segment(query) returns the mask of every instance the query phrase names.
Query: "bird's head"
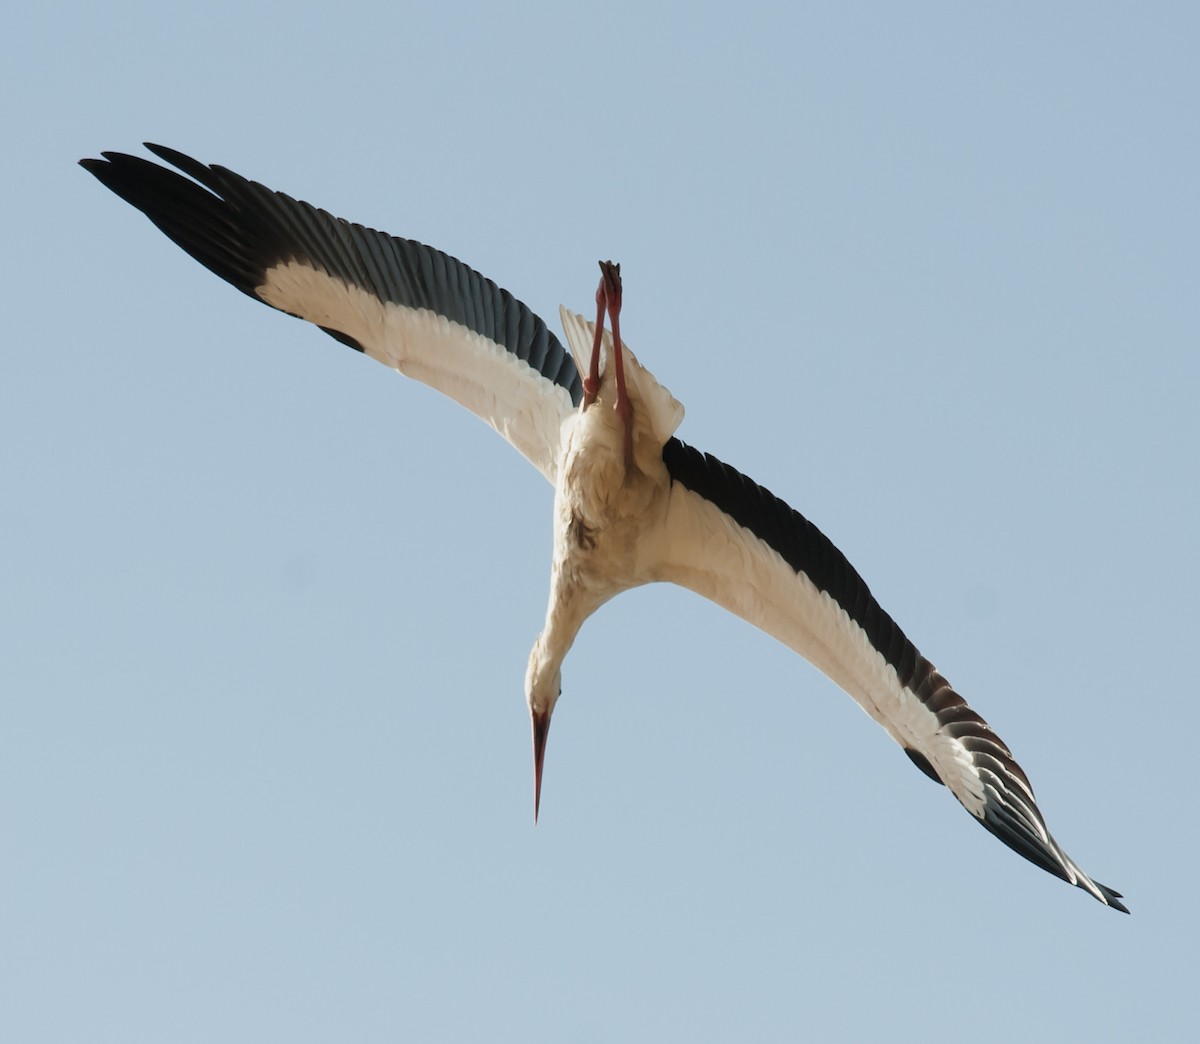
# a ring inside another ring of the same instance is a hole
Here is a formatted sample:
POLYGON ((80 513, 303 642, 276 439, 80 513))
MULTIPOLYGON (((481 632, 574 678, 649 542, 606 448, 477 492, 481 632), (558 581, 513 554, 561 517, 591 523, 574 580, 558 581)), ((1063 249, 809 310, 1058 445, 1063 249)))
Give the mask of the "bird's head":
POLYGON ((538 817, 543 766, 548 732, 553 711, 561 692, 561 672, 559 664, 547 655, 540 635, 531 652, 526 679, 526 694, 531 717, 535 778, 535 823, 538 817))

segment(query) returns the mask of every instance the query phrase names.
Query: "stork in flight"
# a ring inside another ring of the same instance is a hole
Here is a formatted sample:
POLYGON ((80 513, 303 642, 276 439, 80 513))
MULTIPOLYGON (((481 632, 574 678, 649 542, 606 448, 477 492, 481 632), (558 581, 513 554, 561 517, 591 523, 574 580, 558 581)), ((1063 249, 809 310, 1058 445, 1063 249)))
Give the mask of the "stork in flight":
POLYGON ((903 749, 920 771, 945 786, 983 826, 1022 856, 1115 909, 1128 913, 1119 893, 1090 879, 1050 836, 1027 777, 1003 741, 918 650, 877 602, 850 563, 811 522, 751 479, 674 437, 684 409, 619 339, 620 268, 602 262, 595 324, 560 308, 570 353, 528 307, 462 262, 427 246, 353 224, 217 166, 207 166, 172 149, 147 144, 147 149, 180 172, 142 158, 113 152, 80 164, 202 264, 252 298, 313 323, 339 341, 442 392, 482 418, 519 450, 555 487, 551 589, 545 625, 531 652, 525 684, 533 731, 536 819, 548 729, 561 688, 561 665, 583 622, 612 596, 645 583, 669 580, 712 600, 799 652, 848 693, 903 749))

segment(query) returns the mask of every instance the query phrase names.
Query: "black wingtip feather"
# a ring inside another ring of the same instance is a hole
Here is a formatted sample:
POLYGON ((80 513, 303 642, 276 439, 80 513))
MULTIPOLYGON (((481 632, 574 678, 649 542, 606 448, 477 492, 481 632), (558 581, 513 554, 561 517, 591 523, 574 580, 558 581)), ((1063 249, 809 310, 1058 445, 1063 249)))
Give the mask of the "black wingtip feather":
MULTIPOLYGON (((231 212, 226 203, 205 185, 211 178, 192 180, 146 159, 117 152, 103 152, 104 160, 80 160, 82 166, 110 190, 143 213, 169 238, 196 260, 244 293, 252 297, 265 269, 264 259, 274 255, 266 228, 249 216, 231 212)), ((193 161, 187 161, 194 170, 198 165, 193 161)))

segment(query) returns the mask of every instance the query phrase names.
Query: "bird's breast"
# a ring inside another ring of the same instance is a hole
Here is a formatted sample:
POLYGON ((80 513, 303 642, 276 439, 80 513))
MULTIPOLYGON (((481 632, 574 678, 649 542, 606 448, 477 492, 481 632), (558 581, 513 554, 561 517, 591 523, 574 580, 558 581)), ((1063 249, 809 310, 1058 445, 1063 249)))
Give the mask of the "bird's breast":
POLYGON ((638 569, 638 547, 645 534, 662 520, 669 480, 664 465, 659 474, 649 475, 625 462, 624 432, 619 420, 603 402, 599 401, 577 415, 566 434, 555 498, 555 558, 564 575, 589 588, 611 588, 610 594, 646 581, 638 569))

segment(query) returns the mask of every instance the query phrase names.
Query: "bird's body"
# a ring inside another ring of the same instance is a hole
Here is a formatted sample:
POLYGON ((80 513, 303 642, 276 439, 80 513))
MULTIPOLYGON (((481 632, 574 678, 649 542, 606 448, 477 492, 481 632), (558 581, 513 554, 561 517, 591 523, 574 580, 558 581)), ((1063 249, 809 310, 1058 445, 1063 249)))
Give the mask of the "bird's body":
MULTIPOLYGON (((1086 876, 1049 835, 1027 778, 1002 740, 917 649, 876 601, 858 573, 811 522, 744 475, 675 438, 683 408, 615 336, 565 309, 561 313, 570 354, 527 307, 464 264, 432 248, 353 225, 218 167, 208 167, 170 149, 149 148, 194 180, 142 159, 115 153, 82 164, 202 263, 254 299, 312 322, 343 343, 447 394, 485 420, 530 460, 555 487, 550 596, 545 623, 530 655, 525 689, 533 723, 537 795, 550 717, 560 693, 562 663, 585 620, 611 597, 640 584, 665 580, 689 588, 751 622, 805 657, 851 695, 934 781, 943 783, 982 825, 1027 859, 1121 911, 1120 895, 1086 876)), ((605 270, 597 300, 616 325, 620 288, 614 265, 605 270)))

